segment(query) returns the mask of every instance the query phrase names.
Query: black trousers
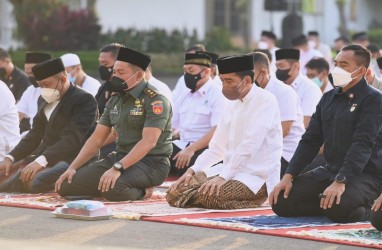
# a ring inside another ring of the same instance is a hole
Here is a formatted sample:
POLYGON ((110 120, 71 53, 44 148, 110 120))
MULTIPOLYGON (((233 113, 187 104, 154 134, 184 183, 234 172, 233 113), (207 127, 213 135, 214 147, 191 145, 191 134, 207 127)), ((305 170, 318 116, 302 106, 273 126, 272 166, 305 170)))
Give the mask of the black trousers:
POLYGON ((382 210, 377 211, 379 212, 375 212, 373 211, 371 212, 371 216, 370 221, 371 223, 377 230, 382 231, 382 210))
MULTIPOLYGON (((180 176, 184 174, 188 168, 189 167, 191 167, 195 162, 198 156, 203 153, 204 150, 208 148, 207 147, 199 150, 195 152, 190 161, 190 162, 189 166, 182 169, 180 169, 176 168, 176 160, 173 160, 174 156, 182 150, 173 143, 173 151, 172 155, 170 159, 171 167, 170 173, 177 176, 180 176)), ((188 143, 187 147, 189 145, 188 143)))
POLYGON ((82 167, 78 170, 73 179, 71 184, 64 182, 61 187, 58 193, 62 196, 78 196, 87 195, 97 197, 101 196, 111 201, 122 201, 143 199, 146 192, 144 189, 160 185, 167 178, 170 168, 169 157, 147 156, 140 161, 126 169, 117 180, 114 188, 108 191, 103 193, 98 190, 99 181, 103 174, 112 167, 113 164, 123 158, 126 155, 117 155, 114 151, 105 158, 82 167))
POLYGON ((370 219, 370 209, 374 201, 381 194, 379 180, 370 174, 362 173, 356 176, 349 177, 348 183, 347 183, 339 205, 334 202, 333 206, 324 210, 320 208, 320 201, 319 194, 324 192, 324 190, 334 182, 329 179, 320 180, 310 171, 294 178, 292 189, 287 199, 283 198, 284 192, 282 191, 279 196, 277 204, 272 205, 272 210, 278 215, 284 217, 296 217, 305 216, 326 215, 331 221, 342 223, 362 221, 370 219))

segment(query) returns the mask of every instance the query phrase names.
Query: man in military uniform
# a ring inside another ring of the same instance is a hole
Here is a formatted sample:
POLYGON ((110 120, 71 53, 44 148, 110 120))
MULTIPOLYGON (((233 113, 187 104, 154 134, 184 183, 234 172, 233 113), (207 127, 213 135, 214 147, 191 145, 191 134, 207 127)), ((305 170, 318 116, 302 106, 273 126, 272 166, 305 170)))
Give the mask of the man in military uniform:
POLYGON ((115 93, 107 103, 103 114, 95 131, 86 143, 77 157, 71 164, 68 169, 59 179, 56 184, 56 190, 61 196, 76 195, 102 196, 107 199, 112 201, 135 200, 147 197, 146 189, 159 185, 163 182, 168 175, 170 168, 169 156, 172 152, 171 137, 171 125, 172 109, 167 98, 156 92, 144 79, 144 72, 151 62, 150 57, 128 48, 121 47, 113 70, 114 74, 111 80, 111 89, 115 93), (82 167, 100 148, 111 132, 113 127, 118 135, 117 150, 99 161, 82 167))

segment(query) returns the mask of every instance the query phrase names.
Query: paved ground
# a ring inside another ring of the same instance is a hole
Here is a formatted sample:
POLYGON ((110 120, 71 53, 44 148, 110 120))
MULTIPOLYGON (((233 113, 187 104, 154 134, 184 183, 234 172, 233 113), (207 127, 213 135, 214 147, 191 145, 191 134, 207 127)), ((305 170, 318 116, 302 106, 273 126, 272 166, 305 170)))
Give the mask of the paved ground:
POLYGON ((85 250, 106 249, 110 250, 123 249, 180 249, 184 250, 203 249, 289 249, 297 250, 316 249, 328 250, 347 249, 361 249, 347 246, 269 236, 258 235, 254 234, 187 226, 174 225, 161 223, 138 221, 131 221, 114 219, 105 221, 83 221, 53 218, 49 211, 6 207, 0 207, 0 249, 15 249, 41 250, 50 249, 61 250, 78 249, 85 250))

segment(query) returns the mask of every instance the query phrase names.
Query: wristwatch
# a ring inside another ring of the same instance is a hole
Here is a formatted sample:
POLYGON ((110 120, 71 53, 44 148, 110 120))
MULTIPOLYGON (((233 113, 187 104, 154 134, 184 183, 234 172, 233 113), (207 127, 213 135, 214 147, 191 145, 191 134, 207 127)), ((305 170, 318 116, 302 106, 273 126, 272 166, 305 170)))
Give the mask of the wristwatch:
POLYGON ((345 175, 341 174, 338 174, 336 175, 334 180, 339 183, 346 184, 348 180, 345 175))
POLYGON ((121 172, 122 174, 124 171, 123 165, 119 162, 115 162, 112 167, 114 168, 112 169, 114 169, 121 172))

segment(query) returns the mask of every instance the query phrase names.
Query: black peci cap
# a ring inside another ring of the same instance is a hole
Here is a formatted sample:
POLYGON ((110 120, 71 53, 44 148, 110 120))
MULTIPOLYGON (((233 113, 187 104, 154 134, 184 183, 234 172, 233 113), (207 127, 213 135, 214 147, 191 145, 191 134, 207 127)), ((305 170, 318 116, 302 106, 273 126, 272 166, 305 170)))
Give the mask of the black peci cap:
POLYGON ((124 47, 120 47, 119 50, 117 58, 118 61, 121 61, 129 63, 139 67, 144 70, 146 70, 149 65, 150 65, 151 61, 150 57, 144 54, 134 50, 124 47))
POLYGON ((185 58, 184 65, 191 64, 199 65, 209 67, 211 67, 211 58, 207 53, 203 52, 198 53, 198 52, 196 53, 185 53, 184 56, 185 58))
POLYGON ((36 64, 52 59, 52 56, 50 54, 38 52, 26 52, 25 57, 25 64, 36 64))
POLYGON ((217 61, 218 68, 220 74, 225 74, 239 72, 245 71, 252 70, 254 69, 254 65, 253 56, 251 55, 242 55, 238 56, 228 56, 220 58, 217 61))
POLYGON ((62 58, 58 58, 56 59, 51 59, 38 64, 32 67, 32 71, 36 80, 39 81, 65 71, 65 68, 61 59, 62 58))
POLYGON ((300 58, 300 51, 296 49, 280 49, 275 52, 276 61, 279 60, 285 59, 294 60, 299 60, 300 58))

